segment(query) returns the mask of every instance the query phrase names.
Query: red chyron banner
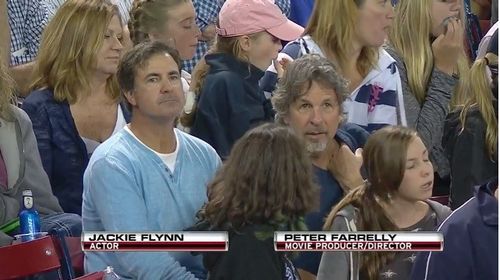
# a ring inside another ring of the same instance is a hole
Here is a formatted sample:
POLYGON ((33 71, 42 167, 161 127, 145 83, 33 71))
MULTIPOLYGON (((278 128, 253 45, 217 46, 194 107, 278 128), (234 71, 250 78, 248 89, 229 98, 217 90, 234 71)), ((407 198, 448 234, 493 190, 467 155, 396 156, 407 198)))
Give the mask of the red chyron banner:
MULTIPOLYGON (((443 245, 443 237, 441 233, 435 232, 317 232, 275 232, 274 241, 276 251, 442 251, 443 245)), ((104 232, 85 232, 82 238, 82 250, 87 251, 196 251, 200 252, 209 251, 228 251, 229 242, 227 232, 150 232, 128 233, 104 232)))
POLYGON ((197 251, 201 252, 206 251, 227 251, 228 247, 228 236, 227 232, 151 232, 129 233, 93 232, 85 232, 82 237, 82 249, 85 251, 197 251))
POLYGON ((275 232, 275 250, 278 251, 442 251, 443 247, 443 237, 441 233, 435 232, 275 232))

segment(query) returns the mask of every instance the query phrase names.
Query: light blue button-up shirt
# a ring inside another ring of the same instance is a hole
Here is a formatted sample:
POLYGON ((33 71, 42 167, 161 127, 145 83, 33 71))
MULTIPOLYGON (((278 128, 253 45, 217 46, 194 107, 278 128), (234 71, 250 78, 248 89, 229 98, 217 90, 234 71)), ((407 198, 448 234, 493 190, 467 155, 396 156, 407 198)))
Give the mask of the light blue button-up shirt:
MULTIPOLYGON (((220 159, 214 149, 201 140, 175 129, 179 146, 174 172, 170 171, 159 157, 125 130, 119 132, 100 145, 94 153, 85 172, 82 214, 84 231, 140 232, 145 231, 180 231, 194 224, 196 214, 206 200, 206 185, 214 176, 221 163, 220 159)), ((206 273, 203 267, 201 256, 194 257, 188 252, 85 252, 85 272, 101 271, 109 264, 122 279, 206 279, 206 273)))

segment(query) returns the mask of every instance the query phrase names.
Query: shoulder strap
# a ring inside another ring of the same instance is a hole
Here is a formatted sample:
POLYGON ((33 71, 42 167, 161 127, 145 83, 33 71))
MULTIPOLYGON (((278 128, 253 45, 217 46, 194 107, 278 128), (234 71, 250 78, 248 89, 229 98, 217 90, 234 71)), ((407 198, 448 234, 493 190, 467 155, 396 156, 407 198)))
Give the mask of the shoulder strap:
MULTIPOLYGON (((349 260, 350 276, 350 280, 359 280, 359 253, 350 251, 349 254, 349 260)), ((343 217, 345 221, 349 232, 356 232, 357 228, 355 224, 354 219, 349 220, 347 217, 343 216, 343 217)))
POLYGON ((301 50, 301 55, 310 54, 311 52, 309 46, 307 44, 306 40, 302 37, 303 38, 299 38, 299 43, 301 50))

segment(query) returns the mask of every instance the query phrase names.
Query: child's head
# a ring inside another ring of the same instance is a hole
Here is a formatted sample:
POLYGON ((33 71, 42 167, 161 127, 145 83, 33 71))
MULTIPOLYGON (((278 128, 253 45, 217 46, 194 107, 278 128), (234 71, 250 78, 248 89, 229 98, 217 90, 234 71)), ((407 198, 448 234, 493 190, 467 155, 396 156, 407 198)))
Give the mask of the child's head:
POLYGON ((367 171, 369 185, 367 188, 377 197, 382 201, 390 203, 391 199, 398 198, 411 201, 416 201, 428 199, 432 195, 433 180, 433 168, 429 158, 428 152, 424 144, 415 131, 402 127, 386 127, 376 132, 370 136, 363 150, 363 164, 367 171))
POLYGON ((266 70, 277 56, 281 48, 281 41, 289 41, 297 39, 303 33, 303 28, 289 20, 285 16, 272 0, 227 0, 224 4, 219 14, 219 21, 217 31, 217 39, 215 47, 215 52, 224 52, 232 54, 240 59, 247 60, 254 65, 262 70, 266 70))
POLYGON ((160 41, 178 50, 182 59, 191 59, 195 53, 200 33, 200 31, 195 21, 196 17, 195 9, 191 0, 150 0, 148 1, 135 1, 134 5, 130 13, 131 17, 128 24, 132 41, 137 44, 146 40, 151 40, 160 41))
POLYGON ((238 228, 251 223, 256 224, 278 224, 296 221, 311 210, 316 199, 316 187, 312 180, 312 165, 300 139, 292 130, 284 126, 273 124, 264 124, 249 131, 235 144, 229 157, 208 188, 208 202, 202 213, 202 217, 207 220, 214 226, 228 226, 232 228, 238 228))

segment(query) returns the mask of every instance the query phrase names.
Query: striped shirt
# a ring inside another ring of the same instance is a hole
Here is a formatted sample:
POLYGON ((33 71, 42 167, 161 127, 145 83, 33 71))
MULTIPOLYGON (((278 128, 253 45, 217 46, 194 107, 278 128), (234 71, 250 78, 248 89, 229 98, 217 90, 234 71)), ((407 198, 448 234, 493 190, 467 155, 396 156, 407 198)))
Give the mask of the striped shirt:
MULTIPOLYGON (((344 112, 347 122, 356 124, 371 132, 388 125, 407 125, 404 107, 400 76, 394 60, 386 51, 380 48, 378 62, 377 66, 372 69, 357 88, 352 91, 344 103, 344 112)), ((317 44, 312 40, 310 36, 305 36, 286 45, 278 57, 278 59, 287 58, 292 61, 305 54, 313 53, 325 56, 317 44)), ((260 83, 267 96, 271 96, 275 88, 277 77, 276 70, 272 64, 266 72, 260 83)))

